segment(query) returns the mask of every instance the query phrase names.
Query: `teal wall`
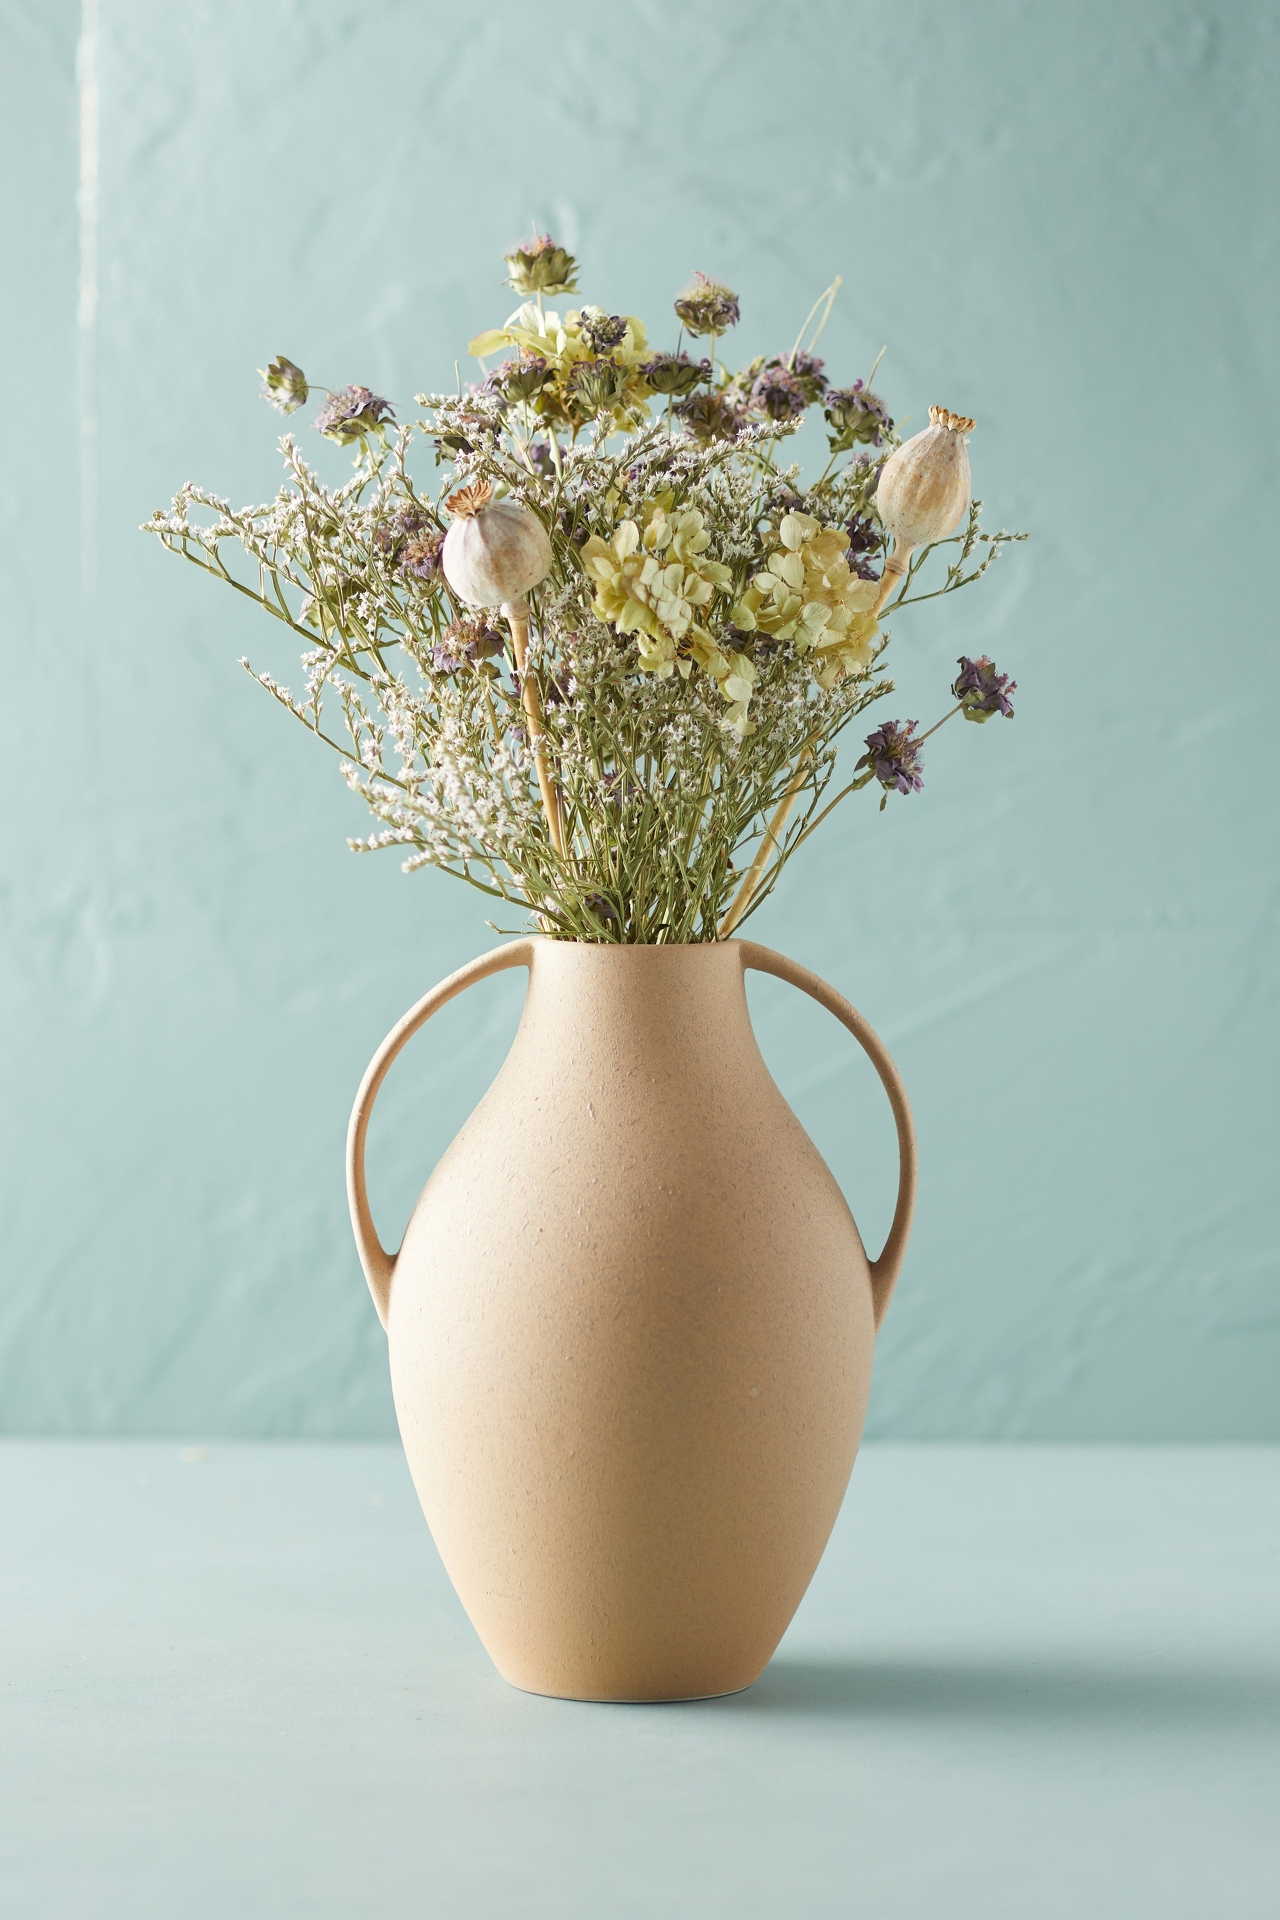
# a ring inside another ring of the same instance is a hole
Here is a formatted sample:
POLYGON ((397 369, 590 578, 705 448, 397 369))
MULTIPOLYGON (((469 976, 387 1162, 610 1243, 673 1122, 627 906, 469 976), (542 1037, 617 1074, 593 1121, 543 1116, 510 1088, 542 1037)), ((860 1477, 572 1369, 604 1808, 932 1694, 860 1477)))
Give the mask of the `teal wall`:
MULTIPOLYGON (((341 1178, 344 1125, 357 1078, 384 1031, 429 984, 490 943, 478 895, 345 850, 365 819, 324 754, 241 674, 236 657, 289 669, 268 625, 133 531, 188 476, 248 501, 276 487, 275 418, 258 400, 254 368, 282 349, 332 385, 356 378, 398 399, 445 381, 470 334, 507 312, 497 253, 537 217, 586 260, 585 296, 657 318, 694 265, 725 275, 743 296, 742 353, 785 346, 812 297, 838 270, 846 284, 825 339, 829 367, 850 378, 890 343, 879 384, 899 415, 939 400, 977 415, 972 457, 991 522, 1032 529, 985 589, 898 622, 894 711, 933 718, 957 653, 990 650, 1021 682, 1016 722, 947 730, 929 751, 926 792, 879 815, 865 797, 824 830, 753 929, 846 990, 888 1040, 914 1096, 924 1183, 913 1251, 878 1354, 870 1431, 899 1437, 1280 1439, 1274 1088, 1277 1080, 1277 634, 1268 564, 1275 549, 1279 6, 1235 0, 934 0, 451 6, 378 0, 103 0, 0 3, 0 172, 4 219, 3 702, 0 1426, 19 1433, 391 1434, 383 1344, 350 1243, 341 1178)), ((449 1008, 398 1069, 373 1134, 374 1201, 387 1236, 500 1061, 519 1009, 511 979, 449 1008)), ((891 1125, 870 1077, 821 1014, 769 981, 751 989, 765 1054, 876 1239, 892 1202, 891 1125)))

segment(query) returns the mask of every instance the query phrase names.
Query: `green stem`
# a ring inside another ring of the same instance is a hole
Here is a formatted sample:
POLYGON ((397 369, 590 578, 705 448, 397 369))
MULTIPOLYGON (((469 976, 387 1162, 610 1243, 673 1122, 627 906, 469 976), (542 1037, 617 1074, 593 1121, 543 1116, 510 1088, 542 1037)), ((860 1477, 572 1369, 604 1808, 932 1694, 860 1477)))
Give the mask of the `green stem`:
POLYGON ((850 783, 808 824, 787 850, 786 858, 790 857, 842 801, 852 793, 860 790, 869 784, 874 777, 874 770, 869 770, 866 774, 850 783))
POLYGON ((948 721, 963 710, 965 703, 961 701, 947 713, 914 743, 917 747, 921 746, 948 721))

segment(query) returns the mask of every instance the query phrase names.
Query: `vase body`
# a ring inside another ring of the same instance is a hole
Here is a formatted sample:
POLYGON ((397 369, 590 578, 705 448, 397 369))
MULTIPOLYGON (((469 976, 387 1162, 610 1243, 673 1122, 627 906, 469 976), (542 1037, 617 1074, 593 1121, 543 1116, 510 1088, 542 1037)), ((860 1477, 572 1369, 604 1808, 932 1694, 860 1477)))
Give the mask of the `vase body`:
POLYGON ((395 1259, 386 1314, 395 1405, 414 1484, 445 1567, 498 1670, 520 1689, 587 1700, 654 1700, 714 1696, 751 1685, 768 1661, 812 1577, 841 1504, 858 1446, 870 1380, 875 1321, 869 1265, 845 1197, 768 1073, 748 1019, 741 944, 622 947, 528 941, 530 981, 519 1031, 499 1076, 429 1179, 395 1259))

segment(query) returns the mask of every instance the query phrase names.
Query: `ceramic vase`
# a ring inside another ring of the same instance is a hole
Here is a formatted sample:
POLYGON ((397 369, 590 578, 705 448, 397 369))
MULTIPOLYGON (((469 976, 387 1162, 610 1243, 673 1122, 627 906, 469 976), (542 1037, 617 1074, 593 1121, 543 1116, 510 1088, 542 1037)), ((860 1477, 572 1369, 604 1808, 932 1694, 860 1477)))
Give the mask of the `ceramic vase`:
POLYGON ((656 1701, 720 1695, 750 1686, 768 1662, 816 1569, 847 1487, 864 1419, 875 1335, 905 1252, 916 1185, 910 1107, 888 1054, 859 1013, 813 974, 759 945, 619 946, 527 939, 503 946, 446 979, 405 1016, 376 1053, 355 1102, 348 1143, 349 1194, 358 1249, 389 1344, 394 1400, 413 1481, 443 1562, 482 1641, 505 1679, 530 1692, 587 1700, 656 1701), (365 1197, 364 1152, 369 1115, 382 1080, 402 1046, 436 1010, 473 983, 512 966, 530 971, 520 1029, 497 1079, 429 1178, 395 1257, 381 1248, 365 1197), (869 1262, 845 1197, 768 1073, 749 1022, 744 970, 770 972, 811 995, 849 1029, 875 1064, 897 1120, 901 1176, 892 1227, 881 1257, 869 1262))

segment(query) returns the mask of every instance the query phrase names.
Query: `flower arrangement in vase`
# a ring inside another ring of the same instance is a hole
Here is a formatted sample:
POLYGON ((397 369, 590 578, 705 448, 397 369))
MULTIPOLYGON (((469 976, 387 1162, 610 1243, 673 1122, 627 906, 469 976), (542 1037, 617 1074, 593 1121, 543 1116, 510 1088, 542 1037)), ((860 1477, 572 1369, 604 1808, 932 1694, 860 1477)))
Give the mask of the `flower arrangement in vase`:
MULTIPOLYGON (((740 314, 736 293, 699 273, 676 300, 672 343, 656 349, 640 320, 592 305, 550 307, 577 291, 577 262, 548 236, 534 235, 505 256, 519 308, 470 344, 483 378, 455 394, 420 395, 411 421, 363 385, 327 391, 315 428, 355 452, 351 477, 329 487, 286 435, 287 484, 270 504, 242 510, 190 484, 146 525, 170 548, 255 601, 304 642, 305 685, 296 694, 264 670, 253 676, 333 751, 378 823, 354 848, 399 848, 406 871, 434 864, 525 917, 516 937, 428 993, 378 1049, 351 1116, 348 1179, 357 1244, 389 1344, 397 1412, 422 1505, 456 1587, 498 1666, 518 1686, 581 1698, 652 1699, 711 1694, 750 1684, 770 1656, 819 1559, 853 1465, 869 1384, 872 1341, 905 1251, 916 1174, 907 1100, 883 1046, 848 1002, 800 966, 737 936, 803 843, 854 792, 909 796, 922 787, 924 741, 949 719, 1011 716, 1014 683, 987 658, 961 658, 948 712, 925 733, 897 718, 871 729, 843 778, 837 764, 846 730, 893 689, 883 670, 889 615, 976 582, 1014 534, 984 534, 970 493, 969 418, 932 406, 929 426, 903 443, 870 378, 834 387, 814 350, 840 282, 819 299, 791 349, 729 372, 722 349, 740 314), (433 1011, 476 979, 517 964, 531 974, 521 1029, 500 1077, 428 1181, 396 1257, 381 1247, 364 1194, 364 1140, 373 1100, 393 1058, 433 1011), (766 1072, 748 1021, 742 975, 753 966, 793 981, 839 1017, 874 1059, 896 1115, 901 1165, 898 1204, 886 1249, 869 1262, 843 1196, 766 1072), (820 408, 830 457, 815 481, 781 459, 789 439, 820 408)), ((283 355, 265 369, 266 398, 288 415, 308 402, 307 376, 283 355)))

